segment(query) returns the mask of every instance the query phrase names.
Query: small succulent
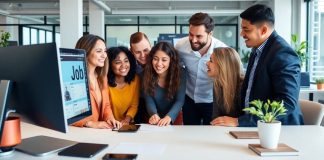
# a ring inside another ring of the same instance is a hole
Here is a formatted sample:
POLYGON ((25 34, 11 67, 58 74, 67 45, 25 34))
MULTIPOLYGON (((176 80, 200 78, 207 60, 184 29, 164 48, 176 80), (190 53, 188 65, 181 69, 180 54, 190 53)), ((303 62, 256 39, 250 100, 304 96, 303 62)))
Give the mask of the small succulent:
POLYGON ((265 104, 263 101, 259 100, 254 100, 250 102, 250 105, 252 106, 243 109, 243 111, 249 112, 249 113, 258 117, 266 123, 271 123, 275 121, 277 117, 282 115, 286 115, 287 110, 284 106, 284 105, 283 101, 280 102, 276 101, 272 101, 272 103, 269 99, 265 104))

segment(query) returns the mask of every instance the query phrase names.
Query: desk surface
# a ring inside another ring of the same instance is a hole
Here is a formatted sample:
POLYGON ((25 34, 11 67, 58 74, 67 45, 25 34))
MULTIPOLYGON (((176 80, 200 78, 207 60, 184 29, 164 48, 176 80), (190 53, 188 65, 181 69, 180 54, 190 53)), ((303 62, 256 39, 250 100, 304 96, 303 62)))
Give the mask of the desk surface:
POLYGON ((324 90, 319 90, 317 89, 317 85, 315 84, 311 84, 310 87, 306 88, 300 88, 300 93, 324 93, 324 90))
MULTIPOLYGON (((162 155, 155 156, 149 155, 139 155, 138 160, 167 159, 173 159, 177 160, 184 159, 237 159, 243 160, 264 159, 264 158, 257 155, 248 148, 248 143, 259 143, 259 140, 252 139, 248 140, 240 140, 232 138, 228 132, 232 130, 243 131, 243 130, 256 131, 258 128, 242 128, 203 126, 173 126, 174 131, 170 132, 152 132, 120 133, 102 129, 95 129, 85 128, 69 127, 69 132, 66 134, 22 122, 22 137, 25 138, 38 135, 45 135, 82 142, 103 143, 109 144, 109 147, 102 151, 93 158, 100 160, 106 152, 110 152, 120 143, 124 142, 143 143, 153 143, 166 144, 167 146, 162 155)), ((286 160, 296 159, 305 160, 316 160, 323 159, 324 155, 323 149, 324 147, 324 127, 318 126, 283 126, 281 131, 280 142, 285 143, 294 148, 300 151, 300 156, 265 157, 266 159, 277 160, 285 159, 286 160)), ((9 157, 1 157, 1 160, 13 159, 17 160, 36 159, 34 160, 41 159, 51 160, 58 159, 79 159, 77 158, 59 156, 55 154, 43 157, 35 157, 16 151, 9 157)))

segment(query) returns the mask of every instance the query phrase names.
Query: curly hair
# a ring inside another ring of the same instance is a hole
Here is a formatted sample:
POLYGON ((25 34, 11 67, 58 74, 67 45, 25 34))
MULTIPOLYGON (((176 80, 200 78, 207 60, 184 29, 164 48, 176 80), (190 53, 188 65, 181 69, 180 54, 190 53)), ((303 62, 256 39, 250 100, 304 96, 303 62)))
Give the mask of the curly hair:
POLYGON ((167 71, 167 74, 165 82, 166 82, 166 86, 165 87, 167 91, 166 98, 169 100, 173 99, 173 98, 180 87, 180 76, 181 68, 179 64, 179 57, 178 53, 174 48, 172 45, 167 42, 158 42, 152 49, 148 57, 148 62, 145 66, 144 73, 143 81, 143 85, 144 93, 147 95, 154 96, 154 90, 156 86, 157 88, 158 82, 158 75, 154 69, 152 63, 153 58, 157 52, 158 51, 162 51, 166 53, 170 58, 170 63, 169 67, 167 71))
POLYGON ((126 76, 125 77, 125 82, 129 84, 134 80, 136 73, 136 62, 135 58, 129 49, 123 46, 119 46, 117 47, 112 47, 107 50, 107 52, 109 60, 109 65, 108 76, 108 82, 109 86, 114 87, 116 87, 117 86, 116 81, 116 76, 112 69, 112 64, 113 62, 121 52, 125 53, 130 63, 130 69, 126 76))

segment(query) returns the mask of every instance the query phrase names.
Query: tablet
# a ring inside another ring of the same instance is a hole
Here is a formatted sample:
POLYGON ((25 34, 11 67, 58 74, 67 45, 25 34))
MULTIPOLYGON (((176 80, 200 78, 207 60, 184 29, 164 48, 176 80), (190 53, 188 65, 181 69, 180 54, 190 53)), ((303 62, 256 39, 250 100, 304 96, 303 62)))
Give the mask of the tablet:
POLYGON ((108 144, 103 144, 85 143, 77 143, 77 144, 65 149, 57 154, 61 156, 66 156, 79 157, 90 158, 97 154, 98 153, 105 148, 108 147, 108 144))
POLYGON ((120 132, 135 132, 139 129, 140 125, 124 125, 117 131, 120 132))

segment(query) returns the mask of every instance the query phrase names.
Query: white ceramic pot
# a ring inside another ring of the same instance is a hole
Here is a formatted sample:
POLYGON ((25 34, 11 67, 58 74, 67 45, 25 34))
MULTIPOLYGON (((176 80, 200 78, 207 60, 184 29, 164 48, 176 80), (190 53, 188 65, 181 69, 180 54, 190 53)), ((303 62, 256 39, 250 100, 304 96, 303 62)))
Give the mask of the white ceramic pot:
POLYGON ((263 121, 259 120, 257 124, 258 128, 258 132, 260 140, 260 143, 263 148, 272 149, 273 149, 277 148, 280 135, 281 126, 281 122, 280 121, 276 121, 272 123, 266 123, 263 121))

